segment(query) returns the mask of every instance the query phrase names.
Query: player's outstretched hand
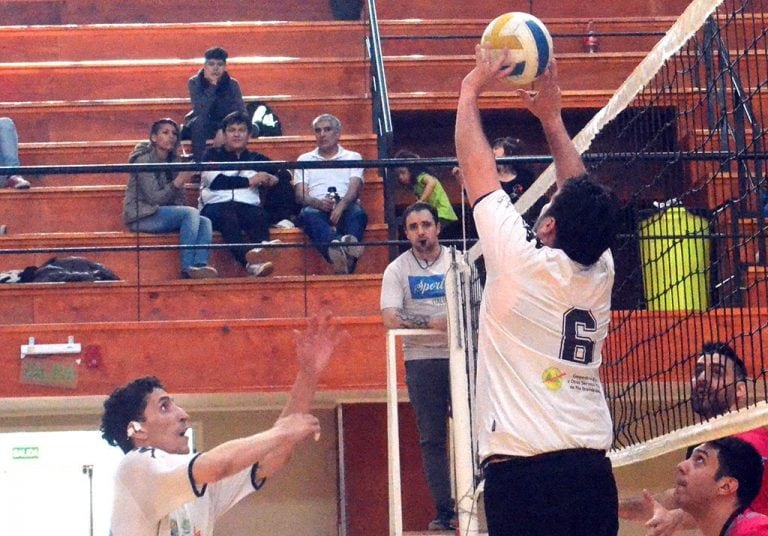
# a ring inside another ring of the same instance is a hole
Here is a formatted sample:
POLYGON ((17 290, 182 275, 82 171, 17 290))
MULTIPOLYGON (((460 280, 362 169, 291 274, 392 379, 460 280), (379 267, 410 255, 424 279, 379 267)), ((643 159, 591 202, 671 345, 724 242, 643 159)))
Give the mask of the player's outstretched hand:
POLYGON ((303 413, 293 413, 278 419, 274 425, 274 429, 284 435, 287 444, 294 444, 310 436, 319 436, 321 430, 319 421, 314 415, 303 413))
POLYGON ((327 314, 322 317, 311 317, 305 331, 294 330, 294 336, 296 344, 297 356, 301 371, 316 378, 324 371, 330 360, 335 348, 342 346, 349 338, 348 333, 337 326, 330 323, 331 315, 327 314))
POLYGON ((653 515, 645 524, 647 531, 646 536, 671 536, 676 530, 680 521, 679 514, 682 512, 678 510, 668 510, 657 501, 650 492, 644 489, 643 494, 646 505, 652 507, 653 515))
POLYGON ((482 45, 478 44, 475 48, 476 64, 474 68, 465 77, 463 83, 463 89, 472 91, 479 95, 487 85, 496 80, 501 80, 507 77, 511 73, 515 66, 512 60, 511 52, 505 48, 500 54, 495 52, 487 45, 482 45))
POLYGON ((517 95, 522 99, 525 105, 540 121, 544 122, 552 118, 559 119, 561 112, 561 93, 558 81, 556 60, 553 58, 550 65, 544 73, 536 82, 534 91, 530 91, 523 89, 516 90, 517 95))

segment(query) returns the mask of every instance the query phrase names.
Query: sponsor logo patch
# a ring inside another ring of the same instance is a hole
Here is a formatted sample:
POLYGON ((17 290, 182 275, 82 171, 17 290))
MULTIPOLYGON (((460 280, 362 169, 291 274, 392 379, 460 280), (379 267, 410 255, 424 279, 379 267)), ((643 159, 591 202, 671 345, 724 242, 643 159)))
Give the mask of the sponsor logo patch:
POLYGON ((566 374, 561 371, 556 367, 549 367, 543 371, 541 378, 542 378, 542 381, 547 388, 552 391, 557 391, 561 389, 566 374))

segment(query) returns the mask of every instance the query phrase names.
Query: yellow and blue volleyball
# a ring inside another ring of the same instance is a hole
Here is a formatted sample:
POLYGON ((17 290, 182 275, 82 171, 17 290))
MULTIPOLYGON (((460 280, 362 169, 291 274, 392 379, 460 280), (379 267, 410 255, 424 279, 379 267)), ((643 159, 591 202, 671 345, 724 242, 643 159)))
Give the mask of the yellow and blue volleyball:
POLYGON ((515 66, 507 78, 511 83, 518 85, 529 84, 544 73, 553 56, 553 45, 551 35, 543 23, 535 16, 522 12, 511 12, 499 16, 489 23, 482 35, 481 44, 489 45, 491 49, 500 54, 505 47, 510 51, 515 66))

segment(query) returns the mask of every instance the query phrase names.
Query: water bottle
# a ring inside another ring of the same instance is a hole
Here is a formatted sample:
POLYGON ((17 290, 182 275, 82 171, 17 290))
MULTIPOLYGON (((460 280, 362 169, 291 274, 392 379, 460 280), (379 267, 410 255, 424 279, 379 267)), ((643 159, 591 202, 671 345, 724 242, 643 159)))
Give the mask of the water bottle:
POLYGON ((340 202, 341 198, 337 191, 336 187, 332 186, 331 185, 328 189, 327 193, 327 197, 331 199, 336 203, 340 202))
POLYGON ((599 48, 599 40, 595 34, 594 27, 594 21, 590 20, 588 23, 586 36, 583 40, 584 51, 590 53, 596 53, 599 48))

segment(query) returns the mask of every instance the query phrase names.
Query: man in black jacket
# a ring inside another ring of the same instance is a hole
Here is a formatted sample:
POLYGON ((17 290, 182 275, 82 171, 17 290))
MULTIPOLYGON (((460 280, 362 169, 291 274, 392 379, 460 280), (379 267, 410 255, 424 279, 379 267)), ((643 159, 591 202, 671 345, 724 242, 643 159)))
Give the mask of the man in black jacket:
MULTIPOLYGON (((239 245, 233 245, 229 251, 251 276, 268 276, 274 268, 271 262, 259 262, 259 254, 263 248, 259 243, 267 243, 269 239, 269 217, 264 209, 262 197, 263 191, 278 184, 278 178, 269 172, 250 170, 206 171, 202 173, 200 199, 201 214, 210 219, 214 230, 220 231, 225 242, 231 244, 258 244, 254 247, 239 245)), ((246 113, 234 112, 225 117, 221 124, 224 140, 223 147, 208 149, 203 158, 207 162, 269 161, 268 157, 260 153, 249 151, 247 147, 252 128, 249 118, 246 113)))

